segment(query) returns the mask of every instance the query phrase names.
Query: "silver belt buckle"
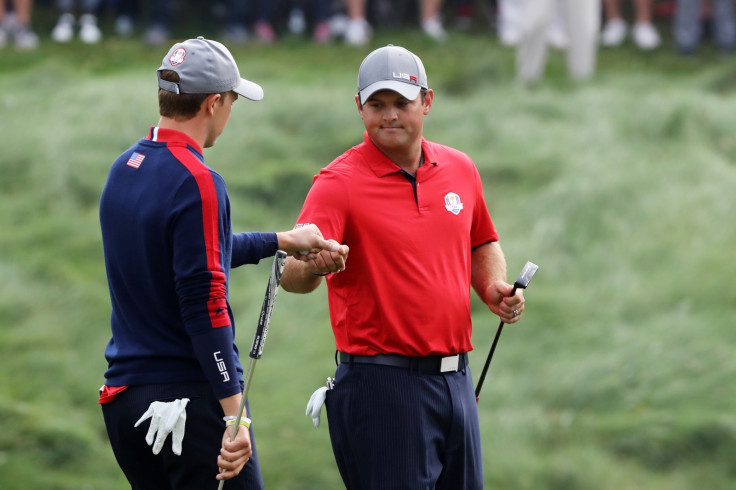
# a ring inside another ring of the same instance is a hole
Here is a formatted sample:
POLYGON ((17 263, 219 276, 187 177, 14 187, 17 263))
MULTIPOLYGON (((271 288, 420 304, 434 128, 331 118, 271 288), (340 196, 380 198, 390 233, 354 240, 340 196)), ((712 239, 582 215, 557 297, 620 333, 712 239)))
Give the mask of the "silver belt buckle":
POLYGON ((445 357, 441 359, 440 372, 445 372, 458 371, 459 361, 459 355, 455 355, 453 356, 445 357))

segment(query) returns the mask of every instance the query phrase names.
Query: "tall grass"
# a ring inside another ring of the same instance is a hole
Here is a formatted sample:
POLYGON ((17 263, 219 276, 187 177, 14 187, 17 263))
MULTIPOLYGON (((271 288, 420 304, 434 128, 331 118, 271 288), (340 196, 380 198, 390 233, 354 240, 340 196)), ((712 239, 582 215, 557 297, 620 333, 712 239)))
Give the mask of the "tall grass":
MULTIPOLYGON (((454 35, 446 45, 431 45, 412 33, 385 32, 376 39, 375 47, 390 42, 407 46, 423 58, 437 99, 425 126, 426 137, 462 149, 475 160, 484 179, 488 205, 501 236, 512 280, 527 259, 541 266, 527 294, 528 306, 522 323, 505 329, 482 393, 480 407, 487 488, 522 489, 731 489, 736 470, 732 455, 736 441, 736 340, 735 231, 731 214, 736 205, 735 62, 705 51, 700 58, 685 60, 665 51, 645 55, 629 48, 601 52, 598 74, 592 82, 580 85, 567 80, 561 55, 553 53, 545 82, 534 89, 523 89, 513 82, 513 54, 484 35, 454 35)), ((109 335, 109 308, 97 220, 97 202, 110 162, 157 121, 154 73, 163 54, 135 42, 111 40, 99 47, 43 45, 37 54, 4 53, 0 84, 0 229, 0 487, 4 489, 126 489, 110 449, 95 396, 106 367, 102 351, 109 335)), ((263 84, 267 97, 261 102, 237 101, 227 132, 206 155, 208 163, 224 175, 229 187, 236 230, 290 229, 315 172, 361 138, 362 127, 353 103, 357 65, 367 52, 338 45, 316 48, 288 38, 277 48, 250 46, 232 49, 244 75, 263 84)), ((254 377, 251 398, 258 448, 268 489, 341 489, 325 426, 315 430, 303 413, 308 396, 334 371, 334 350, 323 288, 309 296, 279 294, 265 354, 254 377)), ((232 296, 240 345, 250 345, 270 264, 233 271, 232 296)), ((474 298, 474 372, 479 374, 498 321, 474 298)))

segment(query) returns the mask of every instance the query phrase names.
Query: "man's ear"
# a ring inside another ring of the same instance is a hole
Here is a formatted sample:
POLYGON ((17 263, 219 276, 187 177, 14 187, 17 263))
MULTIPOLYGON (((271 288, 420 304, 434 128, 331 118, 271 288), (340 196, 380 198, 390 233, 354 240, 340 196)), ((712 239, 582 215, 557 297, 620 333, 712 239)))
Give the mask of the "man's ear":
POLYGON ((363 112, 363 107, 361 103, 360 102, 360 96, 359 94, 355 96, 355 100, 357 108, 362 120, 363 112))
POLYGON ((425 115, 429 114, 433 101, 433 96, 434 94, 432 89, 429 89, 424 99, 424 107, 423 111, 424 115, 425 115))
POLYGON ((216 94, 211 94, 206 97, 202 104, 202 106, 208 115, 211 116, 214 114, 214 110, 215 106, 222 97, 222 95, 218 93, 214 93, 216 94))

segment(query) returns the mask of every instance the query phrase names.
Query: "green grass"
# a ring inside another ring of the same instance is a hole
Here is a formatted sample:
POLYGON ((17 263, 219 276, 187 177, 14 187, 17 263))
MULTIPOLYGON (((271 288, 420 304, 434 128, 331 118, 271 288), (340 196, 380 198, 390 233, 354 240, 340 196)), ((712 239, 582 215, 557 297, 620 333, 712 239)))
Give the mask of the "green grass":
MULTIPOLYGON (((417 33, 380 32, 374 47, 391 42, 411 48, 424 59, 437 98, 425 125, 426 137, 462 149, 475 160, 485 181, 487 202, 502 239, 512 281, 527 259, 539 264, 522 323, 505 329, 481 396, 480 407, 487 487, 512 490, 728 489, 736 476, 736 359, 736 296, 733 212, 736 207, 736 62, 705 49, 698 58, 681 59, 669 48, 643 54, 630 47, 600 52, 597 76, 588 84, 568 81, 560 53, 552 53, 545 83, 527 90, 513 82, 513 53, 483 34, 454 34, 445 46, 430 45, 417 33)), ((38 52, 23 54, 4 49, 0 86, 0 350, 0 489, 126 489, 108 444, 96 396, 106 366, 103 351, 109 335, 109 308, 97 219, 97 202, 111 161, 157 122, 155 72, 164 53, 134 41, 109 40, 99 47, 43 45, 38 52)), ((368 51, 337 45, 317 48, 288 37, 277 47, 250 46, 232 49, 244 75, 262 84, 267 96, 261 103, 237 102, 227 131, 205 157, 228 181, 236 230, 290 229, 315 172, 361 138, 362 127, 353 102, 357 66, 368 51)), ((258 447, 268 489, 341 489, 325 426, 315 430, 303 411, 310 394, 333 372, 334 364, 325 290, 304 297, 281 292, 274 311, 266 354, 258 365, 251 392, 258 447)), ((241 346, 250 345, 270 263, 233 271, 231 292, 241 346)), ((474 373, 479 374, 498 322, 474 297, 474 373)))

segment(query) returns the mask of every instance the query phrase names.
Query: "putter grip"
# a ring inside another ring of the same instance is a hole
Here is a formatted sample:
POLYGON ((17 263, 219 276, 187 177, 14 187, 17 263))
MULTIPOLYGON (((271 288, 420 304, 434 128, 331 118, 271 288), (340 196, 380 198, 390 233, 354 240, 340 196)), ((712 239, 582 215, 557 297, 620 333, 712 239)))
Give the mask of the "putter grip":
POLYGON ((261 358, 268 331, 271 315, 278 290, 287 254, 279 249, 275 256, 266 292, 261 310, 255 335, 250 353, 251 359, 259 359, 261 358))

